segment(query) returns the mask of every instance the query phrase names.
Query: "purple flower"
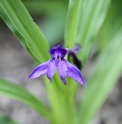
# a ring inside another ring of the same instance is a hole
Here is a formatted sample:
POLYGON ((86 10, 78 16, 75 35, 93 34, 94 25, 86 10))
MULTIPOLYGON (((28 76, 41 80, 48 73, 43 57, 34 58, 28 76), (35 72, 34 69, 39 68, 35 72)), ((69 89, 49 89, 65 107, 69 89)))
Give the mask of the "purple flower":
POLYGON ((65 85, 66 83, 66 76, 73 78, 73 79, 81 84, 85 85, 85 81, 84 81, 80 72, 78 68, 77 68, 66 60, 64 59, 66 58, 64 58, 67 53, 68 53, 68 50, 64 48, 61 44, 58 44, 56 45, 52 48, 49 50, 50 55, 51 53, 52 58, 46 62, 41 64, 35 68, 32 72, 28 77, 29 78, 35 78, 43 75, 46 74, 51 83, 52 81, 52 77, 53 77, 56 70, 57 67, 58 69, 58 70, 60 77, 64 83, 65 85))
POLYGON ((80 44, 76 44, 74 48, 71 50, 75 53, 73 54, 77 54, 81 49, 81 48, 80 44))
POLYGON ((68 61, 70 61, 72 60, 70 59, 71 57, 73 62, 80 71, 82 68, 82 61, 78 59, 76 55, 81 49, 81 48, 80 44, 76 44, 74 48, 71 50, 69 48, 68 53, 68 61))

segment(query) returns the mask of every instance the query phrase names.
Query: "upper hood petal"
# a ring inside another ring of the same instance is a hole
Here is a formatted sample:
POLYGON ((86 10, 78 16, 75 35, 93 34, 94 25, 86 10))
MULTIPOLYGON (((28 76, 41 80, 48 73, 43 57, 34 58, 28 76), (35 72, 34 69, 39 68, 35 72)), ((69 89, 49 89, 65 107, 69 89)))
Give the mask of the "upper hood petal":
POLYGON ((62 57, 63 57, 67 54, 68 50, 64 48, 61 44, 58 44, 56 45, 52 48, 49 50, 49 52, 53 58, 57 58, 58 55, 60 59, 62 57))

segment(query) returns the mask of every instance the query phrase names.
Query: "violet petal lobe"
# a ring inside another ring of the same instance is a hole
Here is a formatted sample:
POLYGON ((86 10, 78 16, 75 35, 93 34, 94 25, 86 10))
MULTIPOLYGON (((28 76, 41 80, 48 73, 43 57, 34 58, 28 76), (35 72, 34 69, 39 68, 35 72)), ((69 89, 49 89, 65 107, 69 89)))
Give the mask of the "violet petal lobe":
POLYGON ((47 69, 48 67, 49 61, 46 62, 41 64, 35 68, 27 78, 27 79, 30 78, 35 78, 43 75, 47 73, 47 69))
POLYGON ((81 48, 80 44, 76 44, 74 48, 72 50, 76 55, 81 49, 81 48))
POLYGON ((66 60, 61 60, 60 62, 59 60, 58 66, 58 70, 60 77, 64 83, 65 85, 66 83, 66 78, 67 74, 66 73, 67 69, 66 60))
POLYGON ((80 70, 73 65, 67 61, 66 60, 67 68, 67 76, 68 76, 72 78, 76 81, 80 83, 81 84, 85 85, 86 84, 83 78, 82 77, 80 70))
POLYGON ((53 77, 56 70, 56 61, 53 59, 52 58, 49 62, 47 72, 47 76, 50 81, 51 84, 52 81, 52 77, 53 77))
POLYGON ((67 53, 68 52, 67 49, 66 49, 60 44, 55 45, 53 48, 52 47, 49 51, 49 52, 53 58, 57 58, 59 55, 60 58, 65 56, 67 53))

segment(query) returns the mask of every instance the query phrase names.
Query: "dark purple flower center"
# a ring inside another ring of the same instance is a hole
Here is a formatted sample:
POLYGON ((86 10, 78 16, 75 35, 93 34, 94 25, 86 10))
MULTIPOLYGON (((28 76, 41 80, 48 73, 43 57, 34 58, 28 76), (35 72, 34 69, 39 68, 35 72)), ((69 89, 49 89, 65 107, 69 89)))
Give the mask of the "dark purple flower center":
POLYGON ((51 53, 52 58, 53 58, 57 61, 59 61, 63 59, 67 53, 68 52, 67 49, 66 49, 62 46, 59 44, 56 45, 56 46, 49 50, 50 55, 51 53))
POLYGON ((54 59, 58 61, 61 60, 61 56, 60 58, 58 54, 57 57, 54 59))

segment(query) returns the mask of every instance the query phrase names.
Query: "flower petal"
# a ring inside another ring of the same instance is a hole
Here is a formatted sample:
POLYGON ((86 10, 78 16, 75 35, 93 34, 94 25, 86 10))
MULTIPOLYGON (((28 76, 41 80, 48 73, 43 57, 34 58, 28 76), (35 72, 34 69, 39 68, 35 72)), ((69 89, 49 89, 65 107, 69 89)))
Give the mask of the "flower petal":
POLYGON ((58 64, 58 70, 60 77, 64 83, 65 85, 66 83, 66 79, 65 79, 67 75, 66 74, 67 69, 66 60, 60 60, 58 64))
POLYGON ((41 64, 35 68, 27 78, 27 79, 30 78, 35 78, 43 75, 47 73, 47 69, 48 67, 49 61, 46 62, 41 64))
POLYGON ((55 45, 53 48, 52 47, 49 51, 49 52, 53 58, 55 58, 60 57, 58 58, 64 57, 67 53, 68 52, 67 49, 66 49, 60 44, 55 45))
POLYGON ((82 77, 80 70, 73 65, 67 61, 66 60, 67 68, 67 76, 68 76, 72 78, 81 84, 85 85, 86 84, 83 78, 82 77))
POLYGON ((47 72, 47 76, 50 81, 51 82, 52 82, 52 78, 56 70, 56 61, 53 59, 52 58, 49 62, 47 72))
POLYGON ((80 44, 76 44, 74 48, 72 50, 76 55, 81 49, 81 48, 80 44))

